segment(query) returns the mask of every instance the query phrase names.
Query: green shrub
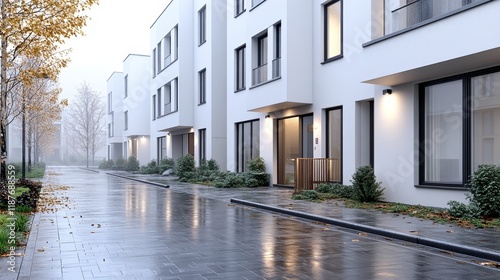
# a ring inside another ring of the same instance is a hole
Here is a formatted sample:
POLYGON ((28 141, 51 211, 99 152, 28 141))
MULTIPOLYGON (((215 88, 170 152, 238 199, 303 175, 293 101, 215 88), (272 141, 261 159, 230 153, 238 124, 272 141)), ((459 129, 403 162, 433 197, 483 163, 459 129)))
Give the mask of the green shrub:
POLYGON ((128 158, 127 163, 125 169, 127 171, 139 171, 140 167, 140 166, 139 162, 134 155, 133 155, 128 158))
POLYGON ((0 227, 0 255, 5 254, 8 252, 9 252, 10 244, 8 243, 9 239, 9 231, 6 229, 1 229, 0 227))
POLYGON ((23 232, 27 232, 29 229, 29 225, 28 223, 30 220, 29 216, 24 214, 17 214, 16 217, 15 224, 16 232, 22 233, 23 232))
POLYGON ((213 182, 213 186, 215 187, 222 188, 234 188, 241 187, 245 185, 245 179, 243 173, 225 172, 220 175, 220 176, 217 180, 213 182))
POLYGON ((343 185, 336 183, 329 183, 327 184, 319 184, 317 188, 316 189, 317 192, 322 193, 326 193, 331 194, 334 196, 332 197, 345 198, 352 199, 353 197, 353 190, 352 186, 343 185))
POLYGON ((214 159, 210 159, 210 160, 206 162, 207 169, 211 171, 219 171, 220 169, 219 165, 214 159))
POLYGON ((159 170, 158 170, 160 174, 169 169, 173 171, 175 167, 175 161, 171 158, 164 158, 160 160, 159 165, 159 170))
POLYGON ((353 175, 351 181, 353 184, 353 198, 361 202, 374 202, 379 200, 383 195, 383 191, 384 189, 380 187, 381 183, 376 181, 376 178, 372 166, 360 166, 353 175))
POLYGON ((314 190, 305 190, 292 196, 292 199, 299 200, 317 201, 320 200, 320 195, 314 190))
POLYGON ((35 209, 39 198, 42 186, 41 182, 24 179, 25 180, 21 179, 16 182, 16 188, 27 188, 30 190, 25 192, 24 192, 20 195, 17 197, 16 202, 17 206, 23 206, 35 209))
POLYGON ((111 159, 107 160, 105 159, 101 162, 100 163, 98 167, 99 169, 103 169, 107 170, 112 168, 114 165, 114 161, 111 159))
POLYGON ((148 165, 141 166, 140 171, 144 174, 158 174, 159 172, 159 168, 157 165, 157 161, 154 159, 147 164, 148 165))
POLYGON ((192 178, 194 174, 189 174, 189 176, 185 176, 190 172, 196 172, 195 163, 193 156, 189 154, 186 154, 178 159, 176 166, 177 164, 176 174, 179 178, 179 181, 186 181, 183 179, 188 178, 192 178))
POLYGON ((261 157, 257 157, 259 158, 251 159, 247 162, 247 167, 249 172, 266 172, 266 167, 264 159, 261 157))
POLYGON ((471 177, 469 182, 470 184, 470 195, 467 196, 471 203, 476 205, 480 210, 480 215, 488 217, 500 217, 500 167, 493 165, 480 165, 475 173, 471 177))
POLYGON ((122 158, 118 158, 115 163, 116 168, 119 170, 124 170, 126 166, 127 162, 126 160, 122 158))

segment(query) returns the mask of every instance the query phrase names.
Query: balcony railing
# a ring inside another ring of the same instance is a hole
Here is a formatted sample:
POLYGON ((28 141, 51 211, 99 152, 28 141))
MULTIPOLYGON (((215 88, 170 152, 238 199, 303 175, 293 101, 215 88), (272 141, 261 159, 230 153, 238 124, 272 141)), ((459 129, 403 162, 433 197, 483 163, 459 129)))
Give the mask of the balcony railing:
POLYGON ((311 190, 315 189, 319 183, 340 182, 341 180, 341 169, 340 160, 336 158, 297 158, 295 165, 295 192, 299 192, 305 190, 311 190))
POLYGON ((267 81, 268 70, 268 66, 269 65, 265 64, 253 69, 252 75, 253 77, 252 79, 253 83, 251 84, 256 85, 267 81))
POLYGON ((426 20, 440 16, 458 9, 462 7, 473 3, 480 0, 414 0, 391 11, 387 19, 390 20, 389 33, 395 32, 412 26, 426 20))
POLYGON ((272 61, 272 77, 273 79, 277 78, 281 76, 281 59, 279 58, 277 58, 272 61))

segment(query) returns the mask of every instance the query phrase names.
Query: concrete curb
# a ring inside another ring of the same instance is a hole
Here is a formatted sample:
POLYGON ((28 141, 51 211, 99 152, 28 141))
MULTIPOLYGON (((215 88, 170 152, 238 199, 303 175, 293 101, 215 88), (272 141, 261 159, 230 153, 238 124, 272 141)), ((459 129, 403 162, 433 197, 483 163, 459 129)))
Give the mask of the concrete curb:
POLYGON ((232 198, 230 202, 253 207, 280 213, 316 221, 351 229, 395 239, 436 248, 448 251, 467 255, 497 262, 500 262, 500 252, 496 251, 490 251, 478 248, 448 242, 424 237, 413 235, 403 233, 387 229, 380 228, 342 220, 286 209, 249 201, 232 198))
POLYGON ((139 182, 153 185, 166 188, 168 188, 171 186, 167 185, 158 183, 145 180, 143 180, 122 175, 110 173, 105 173, 108 175, 114 176, 118 177, 135 181, 139 182))
POLYGON ((89 171, 96 173, 100 173, 100 171, 99 171, 92 169, 84 167, 79 167, 79 168, 84 170, 89 171))

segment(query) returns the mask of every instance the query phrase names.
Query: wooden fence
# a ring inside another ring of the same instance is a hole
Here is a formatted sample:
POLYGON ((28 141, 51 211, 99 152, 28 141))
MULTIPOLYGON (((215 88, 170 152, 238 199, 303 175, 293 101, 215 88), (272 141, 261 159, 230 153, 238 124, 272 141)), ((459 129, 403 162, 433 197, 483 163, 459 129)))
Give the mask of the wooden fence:
POLYGON ((297 158, 295 166, 295 192, 299 192, 305 190, 314 190, 319 183, 340 182, 341 178, 341 169, 339 160, 335 158, 297 158))

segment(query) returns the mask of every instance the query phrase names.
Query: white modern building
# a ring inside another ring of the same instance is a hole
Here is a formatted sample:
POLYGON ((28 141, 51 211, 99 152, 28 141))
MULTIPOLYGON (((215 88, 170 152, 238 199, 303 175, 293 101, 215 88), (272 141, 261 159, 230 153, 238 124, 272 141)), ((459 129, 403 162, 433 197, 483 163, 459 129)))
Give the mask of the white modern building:
POLYGON ((296 1, 262 0, 258 1, 228 0, 227 4, 235 9, 227 13, 228 145, 228 170, 243 171, 247 160, 257 156, 264 158, 272 175, 272 184, 294 185, 296 180, 294 167, 299 158, 326 158, 331 180, 347 184, 358 166, 372 165, 385 190, 385 200, 444 207, 449 200, 465 201, 467 177, 482 163, 500 164, 500 68, 494 68, 500 64, 500 37, 492 36, 499 20, 494 15, 500 8, 500 3, 493 1, 432 0, 410 1, 389 0, 355 1, 332 0, 296 1))
POLYGON ((151 27, 151 50, 153 77, 150 90, 151 126, 151 154, 158 160, 167 157, 176 159, 185 154, 192 154, 198 163, 205 160, 215 159, 222 167, 226 167, 226 92, 226 26, 225 7, 220 5, 220 0, 205 0, 185 1, 173 0, 165 9, 151 27))
POLYGON ((136 157, 142 166, 150 161, 150 110, 149 88, 151 83, 150 57, 146 55, 129 54, 123 62, 123 72, 114 72, 107 81, 108 97, 108 120, 107 124, 108 130, 108 159, 127 158, 132 155, 136 157))
MULTIPOLYGON (((273 185, 292 186, 303 183, 301 174, 306 170, 320 173, 324 180, 348 184, 358 166, 371 165, 385 190, 384 198, 388 201, 444 207, 451 200, 465 201, 468 178, 480 164, 500 164, 500 37, 494 35, 500 23, 500 2, 490 0, 373 0, 367 1, 323 0, 298 1, 260 0, 192 0, 188 1, 172 0, 151 27, 151 56, 149 68, 152 73, 147 103, 139 103, 148 108, 148 118, 141 119, 141 124, 150 123, 150 159, 173 158, 189 153, 199 162, 205 159, 215 159, 222 168, 238 172, 246 171, 248 159, 264 157, 273 185)), ((133 129, 129 138, 148 134, 133 129)))

